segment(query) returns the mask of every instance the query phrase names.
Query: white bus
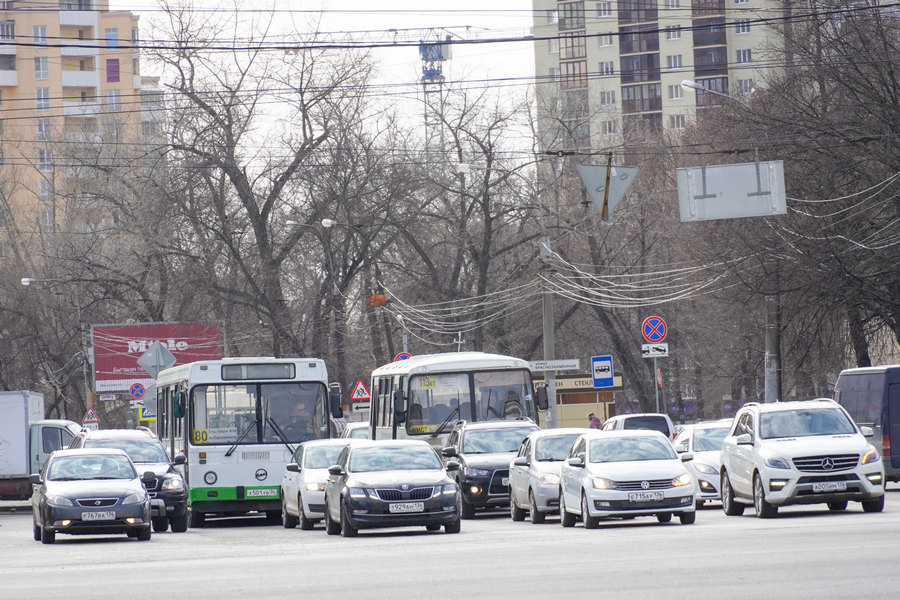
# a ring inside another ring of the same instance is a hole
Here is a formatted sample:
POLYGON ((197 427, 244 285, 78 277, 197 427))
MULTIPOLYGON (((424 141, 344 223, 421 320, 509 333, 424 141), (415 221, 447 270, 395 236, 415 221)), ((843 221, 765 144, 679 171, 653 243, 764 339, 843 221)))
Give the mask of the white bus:
POLYGON ((529 362, 514 357, 478 352, 458 352, 415 356, 384 365, 374 370, 371 377, 370 430, 373 439, 419 438, 438 446, 443 445, 454 424, 459 420, 480 421, 523 418, 538 422, 538 408, 544 410, 547 406, 546 389, 542 387, 535 392, 529 362))
POLYGON ((334 436, 334 425, 329 416, 340 417, 340 396, 329 398, 329 384, 324 361, 312 358, 226 358, 180 365, 160 372, 157 379, 157 431, 172 455, 186 454, 185 478, 189 488, 188 508, 190 527, 201 527, 208 515, 236 515, 253 511, 264 512, 269 520, 277 521, 281 515, 280 487, 284 466, 290 461, 297 444, 308 439, 328 438, 334 436))

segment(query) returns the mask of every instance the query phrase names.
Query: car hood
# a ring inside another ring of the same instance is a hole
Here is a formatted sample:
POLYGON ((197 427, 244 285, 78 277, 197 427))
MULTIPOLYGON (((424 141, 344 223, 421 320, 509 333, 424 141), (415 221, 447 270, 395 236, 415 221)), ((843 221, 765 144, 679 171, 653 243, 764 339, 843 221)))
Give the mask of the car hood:
POLYGON ((617 481, 627 481, 674 478, 687 471, 680 460, 674 459, 658 460, 598 463, 590 463, 588 467, 589 475, 607 478, 617 481))
POLYGON ((405 483, 414 487, 450 483, 445 472, 442 468, 441 470, 411 470, 362 472, 352 473, 347 482, 348 487, 395 487, 405 483))
POLYGON ((697 462, 716 466, 717 468, 721 466, 721 451, 704 451, 700 452, 695 452, 693 462, 697 462))
POLYGON ((169 463, 134 463, 135 469, 140 477, 147 471, 153 472, 157 476, 169 473, 174 472, 169 463))
POLYGON ((764 448, 771 452, 792 457, 843 454, 856 453, 862 455, 870 444, 863 436, 854 434, 846 435, 810 436, 791 438, 783 438, 764 440, 764 448))
POLYGON ((327 481, 329 477, 329 473, 327 468, 312 468, 306 467, 301 470, 300 474, 303 481, 310 482, 322 482, 327 481))
POLYGON ((543 474, 551 474, 560 475, 561 467, 564 461, 533 461, 531 467, 537 472, 543 474))
POLYGON ((494 469, 503 467, 508 468, 511 461, 515 458, 516 452, 508 452, 506 453, 466 454, 462 457, 467 466, 477 468, 490 468, 494 469))
POLYGON ((112 479, 108 480, 86 480, 64 481, 46 481, 46 495, 60 495, 72 498, 97 497, 117 497, 124 496, 134 493, 139 493, 145 491, 139 479, 126 480, 122 479, 112 479))

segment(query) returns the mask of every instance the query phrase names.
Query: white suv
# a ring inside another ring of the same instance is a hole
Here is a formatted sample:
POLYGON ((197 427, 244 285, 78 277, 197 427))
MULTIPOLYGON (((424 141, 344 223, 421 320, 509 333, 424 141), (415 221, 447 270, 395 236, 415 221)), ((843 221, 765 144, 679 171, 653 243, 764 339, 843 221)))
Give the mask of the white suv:
POLYGON ((872 434, 870 427, 858 428, 843 408, 832 400, 819 400, 744 405, 735 416, 731 429, 722 446, 720 484, 723 508, 727 515, 742 515, 746 504, 753 504, 760 518, 773 518, 781 505, 827 503, 830 510, 844 510, 850 500, 861 502, 864 512, 880 512, 884 505, 884 470, 879 454, 864 436, 872 434))

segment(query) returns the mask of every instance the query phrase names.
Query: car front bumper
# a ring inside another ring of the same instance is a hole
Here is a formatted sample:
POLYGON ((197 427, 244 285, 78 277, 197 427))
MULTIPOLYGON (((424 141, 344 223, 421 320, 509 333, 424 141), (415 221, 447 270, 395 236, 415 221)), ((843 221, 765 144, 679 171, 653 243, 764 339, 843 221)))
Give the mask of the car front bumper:
POLYGON ((304 512, 308 518, 319 519, 324 518, 325 504, 324 491, 305 491, 300 493, 303 504, 303 508, 304 512))
POLYGON ((42 528, 52 532, 79 535, 125 533, 132 530, 149 528, 151 523, 151 510, 149 501, 141 504, 111 507, 94 510, 82 507, 65 507, 47 506, 43 512, 43 518, 42 528), (94 512, 108 512, 114 514, 114 518, 105 518, 101 520, 90 520, 85 518, 87 514, 94 512))
POLYGON ((460 489, 464 499, 467 503, 475 507, 481 507, 508 506, 509 500, 509 473, 507 469, 493 471, 489 476, 475 476, 467 475, 464 480, 460 482, 460 489))
POLYGON ((539 512, 551 512, 559 509, 559 501, 560 489, 558 484, 550 484, 537 483, 531 488, 539 512))
POLYGON ((617 490, 591 490, 588 495, 590 517, 612 517, 654 515, 662 513, 682 513, 695 511, 696 490, 692 485, 683 487, 664 489, 662 500, 644 501, 634 499, 633 492, 617 490))
POLYGON ((774 505, 811 504, 848 501, 859 501, 877 498, 884 494, 884 476, 879 464, 863 466, 852 471, 839 474, 815 474, 773 469, 764 469, 760 473, 767 503, 774 505))
POLYGON ((345 499, 350 524, 356 528, 369 528, 429 525, 433 524, 442 525, 457 522, 460 516, 459 494, 452 494, 423 501, 423 510, 414 512, 392 512, 390 505, 411 504, 411 502, 387 502, 368 498, 362 499, 345 499))

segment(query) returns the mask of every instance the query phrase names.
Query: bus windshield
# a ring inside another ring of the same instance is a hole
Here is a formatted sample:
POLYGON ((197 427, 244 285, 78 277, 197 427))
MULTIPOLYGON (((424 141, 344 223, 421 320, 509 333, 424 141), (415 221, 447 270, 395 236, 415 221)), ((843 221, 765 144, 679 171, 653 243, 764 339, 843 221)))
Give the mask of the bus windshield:
POLYGON ((532 414, 532 385, 530 373, 523 369, 497 371, 483 371, 414 375, 410 378, 406 430, 409 435, 435 433, 443 425, 441 432, 448 431, 457 420, 477 421, 513 419, 520 417, 536 419, 537 415, 532 414))

